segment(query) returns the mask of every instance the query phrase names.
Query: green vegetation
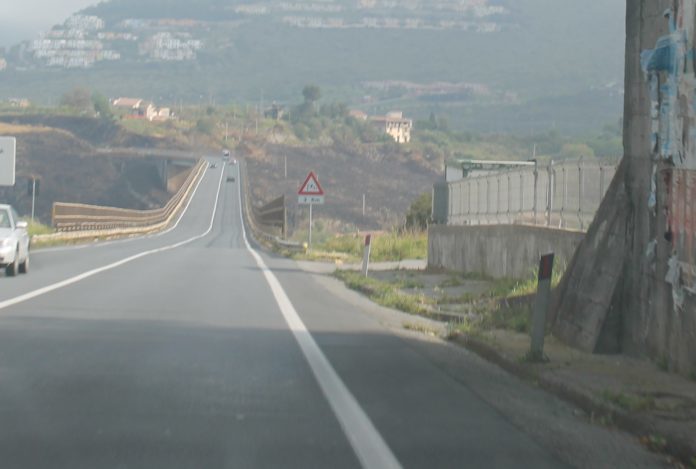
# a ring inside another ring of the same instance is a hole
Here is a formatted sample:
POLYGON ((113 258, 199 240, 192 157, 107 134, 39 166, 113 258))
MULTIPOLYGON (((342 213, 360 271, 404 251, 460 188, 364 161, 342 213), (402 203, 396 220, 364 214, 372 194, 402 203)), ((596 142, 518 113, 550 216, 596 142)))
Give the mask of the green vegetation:
POLYGON ((348 288, 361 292, 380 305, 396 309, 413 314, 427 315, 430 311, 430 306, 432 302, 428 297, 422 294, 417 294, 405 293, 400 289, 408 287, 403 283, 391 283, 364 276, 357 272, 336 270, 334 276, 344 282, 348 288))
POLYGON ((53 228, 47 225, 40 223, 37 221, 32 222, 28 220, 28 227, 27 229, 29 236, 39 235, 50 234, 54 232, 53 228))
MULTIPOLYGON (((318 29, 293 27, 283 23, 284 12, 275 7, 278 2, 265 2, 268 15, 243 15, 234 10, 242 1, 202 0, 155 0, 151 1, 117 0, 101 2, 85 11, 105 18, 108 30, 128 18, 156 19, 169 18, 192 20, 193 26, 173 29, 175 33, 184 31, 205 43, 195 62, 151 64, 138 55, 138 45, 114 46, 124 54, 123 62, 101 63, 92 69, 67 71, 37 67, 19 45, 7 51, 10 67, 2 73, 1 96, 22 96, 47 102, 79 83, 97 83, 107 96, 117 96, 125 92, 170 106, 182 99, 187 103, 218 102, 257 102, 263 89, 267 101, 290 102, 305 83, 320 81, 325 99, 358 103, 371 113, 383 113, 396 108, 424 121, 435 110, 440 121, 454 128, 500 133, 511 131, 528 134, 551 128, 577 133, 596 128, 598 122, 612 121, 620 115, 622 98, 620 91, 623 69, 625 5, 615 0, 600 3, 566 2, 549 7, 549 0, 496 0, 511 13, 489 18, 503 27, 499 33, 481 34, 463 30, 353 29, 318 29), (419 93, 396 86, 366 86, 368 82, 399 80, 422 84, 438 82, 486 84, 487 90, 419 93)), ((452 18, 452 13, 433 11, 425 0, 423 12, 375 8, 369 16, 423 19, 452 18)), ((314 12, 312 17, 338 17, 350 23, 365 16, 354 1, 335 1, 345 12, 341 14, 314 12)), ((154 30, 137 31, 145 37, 154 30)))
POLYGON ((499 329, 514 331, 520 333, 529 333, 531 325, 531 306, 527 305, 520 305, 507 308, 501 307, 497 304, 490 303, 481 305, 477 309, 476 314, 471 315, 455 326, 456 330, 468 334, 478 335, 484 331, 499 329))
MULTIPOLYGON (((401 261, 407 259, 425 259, 427 255, 427 233, 423 232, 409 231, 401 232, 393 231, 389 233, 372 236, 371 261, 376 262, 401 261)), ((313 247, 313 251, 321 253, 339 253, 344 254, 353 259, 362 259, 364 240, 362 236, 348 235, 339 235, 327 239, 313 247)))
POLYGON ((426 230, 431 219, 432 205, 432 192, 429 191, 424 193, 415 200, 409 208, 406 217, 405 225, 406 229, 417 230, 426 230))
POLYGON ((641 412, 654 409, 656 404, 654 398, 648 396, 644 396, 622 393, 624 392, 614 392, 610 390, 606 390, 601 393, 602 399, 609 403, 613 404, 625 410, 633 412, 641 412))

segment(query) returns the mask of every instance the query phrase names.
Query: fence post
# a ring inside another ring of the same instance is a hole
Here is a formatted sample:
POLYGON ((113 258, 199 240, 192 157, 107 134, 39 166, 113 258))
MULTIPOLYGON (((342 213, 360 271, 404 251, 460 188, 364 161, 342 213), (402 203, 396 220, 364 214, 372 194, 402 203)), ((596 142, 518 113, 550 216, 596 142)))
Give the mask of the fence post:
POLYGON ((512 222, 511 211, 512 200, 511 179, 512 179, 510 170, 509 172, 508 170, 507 177, 507 192, 508 196, 507 207, 507 223, 511 223, 512 222))
POLYGON ((528 357, 530 361, 547 361, 543 351, 546 326, 546 322, 550 301, 551 288, 554 258, 554 254, 552 253, 541 257, 539 268, 537 292, 533 312, 531 334, 531 345, 528 357))
POLYGON ((584 177, 582 165, 583 158, 581 157, 578 162, 579 183, 578 198, 578 217, 580 225, 580 231, 584 230, 584 221, 582 217, 582 206, 584 195, 584 184, 583 177, 584 177))
POLYGON ((371 234, 367 234, 365 238, 364 247, 363 259, 362 270, 363 277, 367 277, 369 272, 369 264, 371 249, 371 234))
POLYGON ((539 162, 535 161, 534 172, 534 185, 533 208, 533 224, 536 225, 537 223, 538 201, 538 163, 539 162))
POLYGON ((519 212, 520 216, 523 217, 524 213, 524 172, 520 172, 519 176, 520 178, 520 195, 519 212))

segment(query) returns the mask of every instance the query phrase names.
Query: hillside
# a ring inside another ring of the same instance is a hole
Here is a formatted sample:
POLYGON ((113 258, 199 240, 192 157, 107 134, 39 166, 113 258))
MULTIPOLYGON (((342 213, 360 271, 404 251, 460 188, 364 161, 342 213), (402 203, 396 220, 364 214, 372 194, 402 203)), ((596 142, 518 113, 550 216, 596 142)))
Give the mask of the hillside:
MULTIPOLYGON (((0 201, 14 205, 20 213, 27 215, 31 213, 31 198, 27 191, 27 178, 32 175, 41 179, 39 196, 36 202, 36 215, 43 223, 50 223, 52 204, 57 201, 104 205, 138 209, 147 209, 160 206, 167 201, 170 195, 162 189, 154 166, 135 159, 106 156, 98 153, 92 143, 64 129, 71 128, 86 136, 90 130, 104 125, 97 119, 61 117, 57 116, 21 117, 0 116, 0 135, 14 135, 17 139, 17 181, 14 188, 0 188, 0 201), (55 126, 16 124, 17 120, 50 122, 55 126), (10 124, 2 121, 15 121, 10 124)), ((128 139, 124 131, 115 131, 113 136, 128 139)), ((103 139, 103 135, 99 139, 104 145, 122 140, 103 139)), ((133 140, 142 142, 138 136, 131 136, 133 140)))
POLYGON ((137 95, 166 104, 243 101, 293 101, 304 84, 315 82, 325 90, 325 100, 343 100, 374 114, 398 107, 418 118, 437 110, 460 127, 488 131, 541 131, 550 127, 577 132, 615 121, 621 112, 623 74, 624 4, 621 0, 513 0, 427 1, 344 0, 283 2, 279 1, 167 0, 110 0, 81 12, 98 17, 102 24, 74 20, 55 29, 38 42, 17 46, 7 55, 10 65, 0 80, 0 98, 21 95, 49 102, 78 83, 110 95, 137 95), (76 28, 83 28, 84 42, 74 45, 83 59, 67 58, 59 43, 76 28))
POLYGON ((308 208, 297 206, 297 192, 309 170, 315 171, 326 194, 326 206, 316 206, 314 217, 335 230, 374 229, 390 229, 403 223, 405 214, 408 208, 421 193, 430 191, 439 177, 438 173, 428 165, 413 159, 406 153, 387 146, 370 146, 350 148, 339 145, 304 147, 271 144, 261 147, 241 145, 240 156, 246 157, 254 198, 258 201, 266 201, 284 194, 289 205, 288 220, 291 230, 305 230, 308 208), (366 215, 362 217, 362 197, 364 193, 366 198, 366 215), (288 179, 284 178, 284 160, 286 156, 288 164, 288 179))

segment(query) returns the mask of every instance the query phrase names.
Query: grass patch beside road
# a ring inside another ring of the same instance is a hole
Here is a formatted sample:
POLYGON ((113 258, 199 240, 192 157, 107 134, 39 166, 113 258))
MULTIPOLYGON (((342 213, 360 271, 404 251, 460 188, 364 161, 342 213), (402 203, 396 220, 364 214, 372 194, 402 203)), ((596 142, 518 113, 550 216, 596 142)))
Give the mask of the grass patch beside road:
MULTIPOLYGON (((394 231, 389 233, 373 235, 370 262, 387 262, 400 261, 408 259, 427 259, 427 232, 398 232, 394 231)), ((364 244, 364 237, 352 234, 329 237, 320 242, 315 244, 309 253, 296 255, 295 257, 310 260, 333 258, 344 256, 342 260, 355 261, 362 259, 364 244)))
POLYGON ((334 273, 335 277, 343 281, 346 285, 349 288, 362 293, 378 304, 403 311, 408 313, 426 315, 430 312, 430 307, 433 301, 424 295, 401 292, 401 288, 408 288, 408 285, 400 282, 394 283, 385 282, 364 276, 357 272, 339 270, 334 273))
POLYGON ((36 221, 32 222, 28 220, 28 224, 27 231, 30 236, 39 235, 50 234, 54 232, 53 228, 47 225, 45 225, 36 221))

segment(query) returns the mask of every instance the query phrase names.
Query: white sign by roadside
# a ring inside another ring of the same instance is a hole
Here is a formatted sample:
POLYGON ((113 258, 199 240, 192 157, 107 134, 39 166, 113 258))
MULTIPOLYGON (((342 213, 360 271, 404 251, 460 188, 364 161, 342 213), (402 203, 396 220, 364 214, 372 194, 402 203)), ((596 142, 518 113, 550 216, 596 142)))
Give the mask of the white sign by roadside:
POLYGON ((315 196, 302 195, 298 196, 298 203, 301 205, 320 204, 324 204, 324 196, 315 196))
POLYGON ((16 139, 13 137, 0 137, 0 186, 14 186, 15 182, 15 172, 16 150, 16 139))

